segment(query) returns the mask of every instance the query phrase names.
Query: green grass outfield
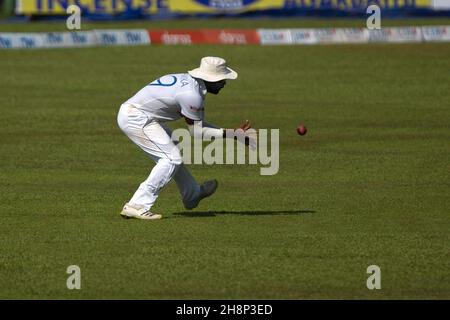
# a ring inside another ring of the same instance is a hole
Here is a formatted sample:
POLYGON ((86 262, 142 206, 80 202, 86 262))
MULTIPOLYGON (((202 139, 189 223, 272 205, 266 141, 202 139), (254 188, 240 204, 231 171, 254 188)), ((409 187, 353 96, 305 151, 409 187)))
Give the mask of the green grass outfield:
MULTIPOLYGON (((449 262, 450 120, 450 42, 445 44, 281 46, 157 46, 37 50, 0 50, 0 298, 127 299, 450 299, 449 262), (228 83, 220 95, 206 97, 207 119, 224 127, 234 127, 244 119, 251 119, 255 128, 280 128, 280 172, 274 176, 259 176, 259 166, 241 165, 189 166, 198 180, 217 178, 220 184, 218 192, 190 213, 184 210, 173 182, 162 192, 155 208, 165 219, 151 222, 120 219, 118 212, 154 165, 116 126, 116 115, 120 104, 147 83, 165 73, 182 72, 196 65, 203 55, 224 56, 239 73, 239 79, 228 83), (373 264, 381 267, 381 290, 367 290, 367 267, 373 264), (81 267, 81 290, 68 290, 66 269, 70 264, 81 267), (303 121, 309 129, 307 136, 299 137, 294 128, 303 121)), ((19 31, 46 30, 56 24, 14 25, 19 31)), ((288 21, 277 21, 265 27, 288 26, 288 21)), ((0 31, 11 31, 12 25, 0 25, 0 31)))
MULTIPOLYGON (((180 28, 190 28, 194 29, 203 28, 242 28, 246 29, 259 28, 316 28, 339 27, 366 27, 366 18, 338 19, 290 18, 280 19, 270 19, 266 18, 250 19, 237 19, 225 18, 203 19, 186 19, 177 20, 147 20, 129 21, 113 22, 107 21, 94 23, 90 22, 81 21, 81 26, 82 30, 121 28, 139 28, 158 29, 171 28, 175 29, 180 28)), ((49 22, 35 22, 30 24, 22 23, 0 23, 0 32, 34 32, 67 31, 65 20, 49 22)), ((450 18, 440 17, 438 18, 428 18, 382 19, 381 26, 409 26, 432 25, 450 25, 450 18)))

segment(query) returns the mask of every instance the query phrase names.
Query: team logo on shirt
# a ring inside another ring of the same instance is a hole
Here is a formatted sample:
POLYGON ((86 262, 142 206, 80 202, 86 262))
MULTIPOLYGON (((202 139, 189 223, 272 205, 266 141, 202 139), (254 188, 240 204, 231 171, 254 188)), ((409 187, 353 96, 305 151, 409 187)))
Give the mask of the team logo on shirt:
MULTIPOLYGON (((173 76, 170 77, 172 77, 172 81, 170 82, 164 83, 160 80, 163 78, 160 78, 156 80, 149 84, 149 86, 161 86, 166 87, 173 86, 177 81, 177 77, 173 76)), ((164 78, 166 78, 165 76, 164 78)))

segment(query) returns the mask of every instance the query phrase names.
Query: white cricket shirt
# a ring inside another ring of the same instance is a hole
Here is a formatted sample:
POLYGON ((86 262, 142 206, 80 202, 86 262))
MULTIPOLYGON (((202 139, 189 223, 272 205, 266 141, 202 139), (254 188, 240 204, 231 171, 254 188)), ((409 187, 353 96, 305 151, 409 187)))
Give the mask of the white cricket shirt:
POLYGON ((193 120, 203 120, 204 114, 204 99, 207 91, 204 82, 200 79, 195 79, 186 72, 181 74, 171 74, 163 76, 144 87, 132 97, 125 102, 134 106, 145 113, 149 118, 156 119, 162 122, 176 120, 184 116, 193 120))

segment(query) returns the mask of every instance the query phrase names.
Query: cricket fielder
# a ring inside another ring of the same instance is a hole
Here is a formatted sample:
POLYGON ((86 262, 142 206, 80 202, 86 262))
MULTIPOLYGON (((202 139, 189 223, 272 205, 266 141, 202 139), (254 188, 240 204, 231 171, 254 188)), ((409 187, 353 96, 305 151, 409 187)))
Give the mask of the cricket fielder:
MULTIPOLYGON (((225 138, 231 129, 220 129, 204 122, 204 101, 206 93, 218 94, 225 85, 227 79, 237 79, 237 73, 228 67, 224 59, 216 57, 203 57, 201 61, 200 67, 184 73, 166 75, 150 83, 121 105, 117 120, 119 128, 152 159, 157 162, 147 179, 142 183, 129 201, 124 206, 121 215, 126 218, 133 218, 150 220, 159 219, 163 216, 150 211, 162 189, 174 177, 186 209, 192 209, 198 206, 201 200, 211 195, 216 191, 218 184, 217 180, 210 180, 199 186, 183 163, 180 151, 171 138, 171 130, 163 123, 176 120, 183 117, 188 125, 191 135, 200 132, 203 137, 225 138)), ((239 127, 245 136, 245 131, 250 128, 250 124, 247 120, 239 127)))

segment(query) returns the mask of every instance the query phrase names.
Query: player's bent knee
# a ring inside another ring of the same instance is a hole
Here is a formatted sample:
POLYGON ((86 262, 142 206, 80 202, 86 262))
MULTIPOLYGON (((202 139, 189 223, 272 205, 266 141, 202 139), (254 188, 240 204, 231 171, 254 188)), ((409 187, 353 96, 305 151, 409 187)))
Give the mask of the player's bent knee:
POLYGON ((174 164, 178 166, 182 164, 183 163, 183 159, 181 155, 181 153, 178 148, 174 147, 170 155, 170 161, 174 164))
POLYGON ((180 158, 181 159, 170 157, 172 158, 166 157, 162 158, 161 158, 156 162, 158 163, 165 164, 165 165, 177 167, 181 165, 182 163, 182 159, 180 158))
POLYGON ((117 123, 120 129, 125 132, 127 128, 127 125, 128 119, 127 115, 122 112, 119 112, 117 118, 117 123))
POLYGON ((169 160, 171 164, 175 165, 176 166, 180 166, 183 162, 181 157, 177 158, 173 158, 169 160))

